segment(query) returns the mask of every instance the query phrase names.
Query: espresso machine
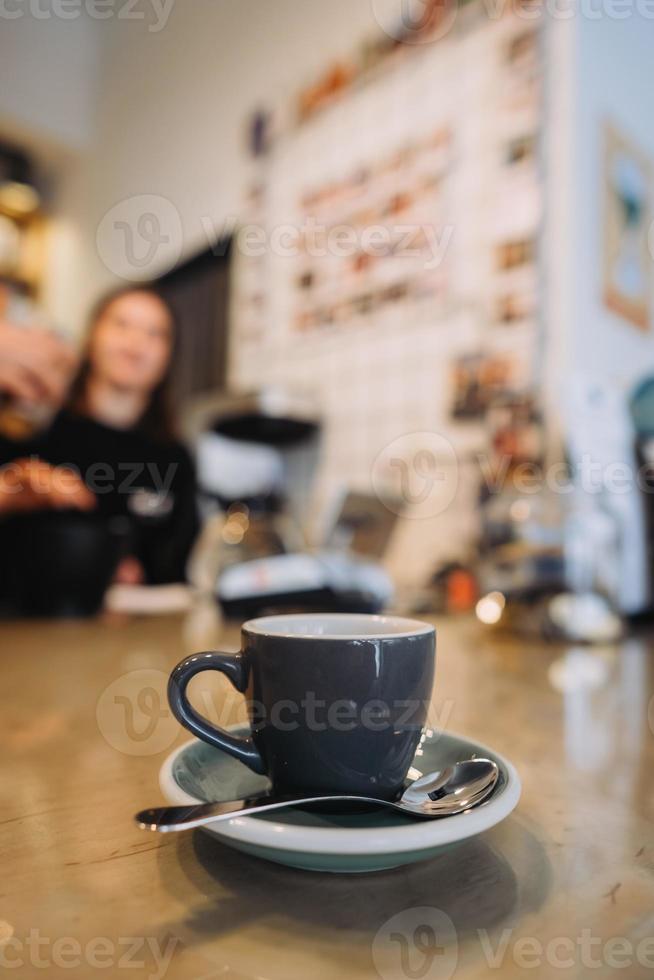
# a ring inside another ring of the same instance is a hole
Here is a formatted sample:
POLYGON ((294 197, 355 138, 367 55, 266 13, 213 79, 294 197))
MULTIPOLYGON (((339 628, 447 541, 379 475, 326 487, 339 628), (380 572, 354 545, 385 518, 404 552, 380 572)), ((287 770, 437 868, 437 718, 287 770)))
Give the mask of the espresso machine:
POLYGON ((192 405, 186 417, 186 437, 195 455, 204 528, 190 561, 189 578, 197 588, 214 593, 226 616, 242 618, 270 612, 292 610, 378 612, 392 599, 392 584, 380 564, 340 541, 331 528, 319 543, 310 543, 308 531, 313 499, 312 492, 320 456, 322 428, 319 412, 311 399, 302 393, 269 389, 257 392, 220 394, 203 398, 192 405))

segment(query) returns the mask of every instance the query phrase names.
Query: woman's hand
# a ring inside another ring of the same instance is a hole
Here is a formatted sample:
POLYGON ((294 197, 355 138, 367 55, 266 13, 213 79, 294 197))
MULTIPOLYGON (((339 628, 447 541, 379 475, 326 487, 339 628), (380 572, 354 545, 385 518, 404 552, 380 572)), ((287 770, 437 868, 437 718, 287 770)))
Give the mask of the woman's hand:
POLYGON ((114 584, 129 585, 140 585, 145 583, 145 573, 142 565, 134 556, 129 556, 122 559, 117 568, 114 578, 114 584))
POLYGON ((50 331, 42 328, 22 327, 0 320, 0 390, 22 401, 30 403, 47 403, 57 406, 64 398, 77 362, 76 354, 66 343, 50 331))
POLYGON ((85 511, 92 510, 96 505, 96 498, 86 486, 78 474, 66 467, 54 467, 40 459, 21 459, 8 464, 0 469, 0 514, 8 514, 29 511, 55 509, 55 510, 74 509, 85 511))

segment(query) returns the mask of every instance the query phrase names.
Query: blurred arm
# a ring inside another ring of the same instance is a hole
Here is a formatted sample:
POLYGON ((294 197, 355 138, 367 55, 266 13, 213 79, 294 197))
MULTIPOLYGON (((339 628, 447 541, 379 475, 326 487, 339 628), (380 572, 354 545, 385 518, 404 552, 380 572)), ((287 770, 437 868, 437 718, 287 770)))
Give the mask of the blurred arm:
POLYGON ((54 467, 37 458, 15 460, 0 468, 0 515, 47 509, 65 509, 92 510, 96 504, 96 499, 78 475, 72 470, 65 467, 54 467))
POLYGON ((21 400, 34 403, 45 402, 58 405, 64 397, 77 361, 76 355, 67 344, 50 331, 39 328, 25 328, 0 320, 0 391, 21 400))

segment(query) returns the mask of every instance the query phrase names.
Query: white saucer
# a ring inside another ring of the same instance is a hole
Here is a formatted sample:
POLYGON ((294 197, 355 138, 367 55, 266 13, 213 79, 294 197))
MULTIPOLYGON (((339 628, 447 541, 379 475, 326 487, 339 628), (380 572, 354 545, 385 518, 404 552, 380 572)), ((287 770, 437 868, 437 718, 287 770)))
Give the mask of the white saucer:
MULTIPOLYGON (((363 872, 381 870, 424 860, 491 828, 510 814, 520 800, 521 786, 517 772, 510 762, 484 745, 447 732, 434 733, 428 730, 415 757, 410 775, 414 778, 474 756, 493 759, 501 769, 498 784, 487 802, 465 813, 431 821, 417 821, 390 810, 381 809, 349 814, 320 812, 291 808, 266 815, 237 817, 207 827, 206 831, 228 846, 274 862, 307 870, 337 872, 363 872)), ((193 739, 175 751, 164 761, 160 773, 160 785, 167 802, 175 805, 244 798, 265 793, 270 785, 267 779, 255 774, 223 751, 193 739)))

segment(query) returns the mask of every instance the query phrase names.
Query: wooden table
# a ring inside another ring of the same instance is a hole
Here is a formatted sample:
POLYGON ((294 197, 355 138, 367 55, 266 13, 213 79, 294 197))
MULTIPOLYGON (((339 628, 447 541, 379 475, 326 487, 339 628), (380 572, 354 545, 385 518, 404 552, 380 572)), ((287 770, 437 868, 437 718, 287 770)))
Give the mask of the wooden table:
MULTIPOLYGON (((131 814, 160 800, 157 769, 173 745, 186 738, 167 711, 164 696, 166 674, 183 655, 211 643, 213 628, 198 611, 192 617, 80 624, 7 624, 0 626, 2 661, 2 751, 0 777, 0 963, 9 976, 124 977, 301 980, 514 977, 646 977, 654 973, 654 646, 649 640, 633 639, 608 649, 563 649, 487 632, 469 619, 440 622, 435 710, 443 726, 489 743, 514 761, 524 782, 524 796, 515 814, 492 831, 429 863, 374 875, 330 876, 291 870, 239 854, 201 833, 153 837, 136 830, 131 814)), ((229 629, 218 644, 235 648, 238 634, 229 629)), ((225 686, 219 692, 237 712, 238 698, 225 686)))

